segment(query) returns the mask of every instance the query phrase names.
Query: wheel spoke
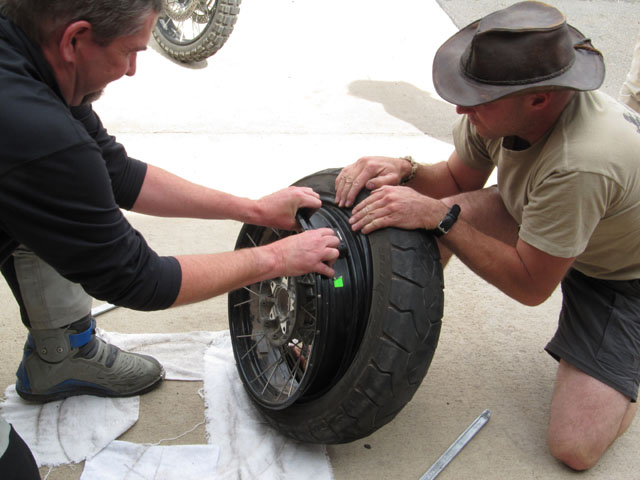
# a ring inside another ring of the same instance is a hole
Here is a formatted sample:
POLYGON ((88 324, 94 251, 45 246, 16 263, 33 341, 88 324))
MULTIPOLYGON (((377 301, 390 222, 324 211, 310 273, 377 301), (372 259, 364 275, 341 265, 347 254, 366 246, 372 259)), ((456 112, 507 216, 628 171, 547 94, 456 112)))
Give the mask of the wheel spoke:
POLYGON ((246 287, 241 287, 245 290, 259 297, 263 296, 261 294, 256 292, 252 290, 248 287, 244 286, 246 287))
POLYGON ((262 332, 257 332, 259 333, 254 333, 246 335, 235 335, 235 338, 254 338, 261 335, 264 337, 266 335, 262 332))
POLYGON ((263 334, 263 335, 259 340, 255 342, 253 346, 245 352, 241 359, 243 359, 247 357, 258 345, 260 342, 261 341, 266 338, 266 334, 263 334))
POLYGON ((315 322, 316 321, 316 317, 312 314, 303 306, 300 306, 301 310, 310 318, 315 322))
POLYGON ((278 367, 284 360, 282 356, 280 356, 273 367, 273 369, 269 377, 265 383, 265 385, 262 391, 263 395, 270 384, 271 379, 277 370, 278 367))
POLYGON ((254 239, 252 237, 248 232, 246 235, 249 240, 254 247, 256 247, 258 246, 254 239))
POLYGON ((245 301, 234 304, 233 307, 236 308, 246 304, 248 304, 252 302, 252 299, 250 298, 246 300, 245 301))
POLYGON ((252 383, 258 379, 262 377, 264 377, 264 373, 269 370, 269 369, 280 361, 281 361, 281 357, 278 357, 275 361, 271 363, 266 367, 258 372, 256 376, 252 379, 251 378, 250 383, 252 383))
POLYGON ((210 21, 215 13, 214 6, 210 9, 205 1, 199 0, 191 1, 168 1, 164 13, 166 16, 162 17, 163 32, 172 40, 179 44, 185 44, 193 41, 202 35, 210 21), (169 22, 172 22, 172 28, 169 28, 169 22))
POLYGON ((288 383, 290 386, 289 394, 286 396, 290 396, 293 386, 293 382, 295 378, 295 374, 301 361, 302 357, 303 356, 298 356, 296 363, 290 371, 289 379, 285 382, 277 397, 276 396, 276 401, 280 399, 283 393, 287 386, 288 383))
POLYGON ((271 230, 279 239, 282 238, 282 232, 279 230, 272 227, 271 230))

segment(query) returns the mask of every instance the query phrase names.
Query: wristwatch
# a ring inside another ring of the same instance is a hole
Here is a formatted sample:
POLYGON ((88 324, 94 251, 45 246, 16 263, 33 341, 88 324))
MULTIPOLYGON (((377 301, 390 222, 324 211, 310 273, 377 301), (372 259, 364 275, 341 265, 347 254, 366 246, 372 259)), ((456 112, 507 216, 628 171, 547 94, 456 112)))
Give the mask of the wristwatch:
POLYGON ((429 231, 431 233, 436 237, 440 237, 448 233, 458 219, 461 209, 458 204, 454 204, 450 209, 443 219, 436 228, 429 231))

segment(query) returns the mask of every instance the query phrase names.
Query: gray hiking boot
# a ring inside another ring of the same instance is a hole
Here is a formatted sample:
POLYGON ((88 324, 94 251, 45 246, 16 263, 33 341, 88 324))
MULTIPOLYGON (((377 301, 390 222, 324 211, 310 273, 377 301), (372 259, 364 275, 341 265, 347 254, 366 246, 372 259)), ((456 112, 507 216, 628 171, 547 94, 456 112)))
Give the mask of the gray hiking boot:
POLYGON ((165 375, 164 367, 153 357, 123 351, 95 336, 95 321, 90 316, 65 328, 45 330, 31 330, 24 348, 24 355, 17 372, 16 390, 19 395, 26 400, 43 403, 83 394, 107 397, 123 397, 143 394, 159 386, 165 375))

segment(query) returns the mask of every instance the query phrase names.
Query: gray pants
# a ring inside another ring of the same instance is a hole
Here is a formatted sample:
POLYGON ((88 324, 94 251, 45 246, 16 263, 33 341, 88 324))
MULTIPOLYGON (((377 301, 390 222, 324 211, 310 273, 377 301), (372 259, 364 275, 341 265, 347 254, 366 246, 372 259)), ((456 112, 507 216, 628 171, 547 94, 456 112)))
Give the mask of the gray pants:
POLYGON ((64 327, 91 314, 92 299, 80 285, 70 282, 26 247, 21 246, 16 249, 11 260, 13 266, 3 266, 3 273, 7 279, 20 306, 24 324, 35 330, 64 327))
POLYGON ((7 449, 9 442, 9 435, 11 430, 11 426, 5 421, 3 417, 0 416, 0 457, 2 457, 7 449))

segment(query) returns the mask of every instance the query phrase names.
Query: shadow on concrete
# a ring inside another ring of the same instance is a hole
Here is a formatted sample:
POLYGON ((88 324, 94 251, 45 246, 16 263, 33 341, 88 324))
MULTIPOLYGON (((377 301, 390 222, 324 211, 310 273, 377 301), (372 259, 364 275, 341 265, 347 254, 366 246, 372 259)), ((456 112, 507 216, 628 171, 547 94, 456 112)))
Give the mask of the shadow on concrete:
POLYGON ((381 104, 387 113, 399 119, 412 125, 425 134, 443 141, 452 142, 451 128, 457 117, 454 106, 436 99, 428 92, 422 90, 409 83, 401 81, 388 81, 358 80, 349 84, 348 90, 350 95, 381 104))

